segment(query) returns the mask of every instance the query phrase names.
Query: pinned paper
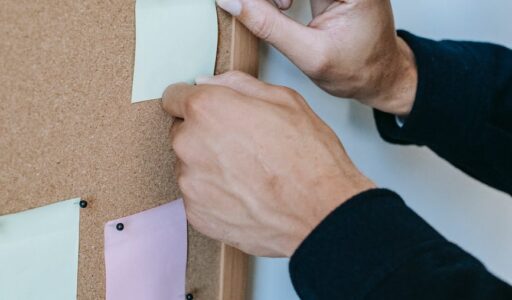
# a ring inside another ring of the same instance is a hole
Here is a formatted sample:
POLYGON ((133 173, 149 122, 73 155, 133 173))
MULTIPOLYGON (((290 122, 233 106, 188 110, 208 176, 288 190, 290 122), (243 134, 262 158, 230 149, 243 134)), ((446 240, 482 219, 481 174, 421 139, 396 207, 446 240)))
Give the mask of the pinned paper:
POLYGON ((77 291, 77 280, 79 233, 79 199, 74 199, 10 215, 0 216, 0 299, 13 300, 39 300, 76 299, 77 291))
POLYGON ((147 100, 160 98, 168 85, 178 82, 193 82, 194 78, 200 75, 213 75, 216 59, 218 32, 217 18, 215 0, 136 0, 136 42, 135 61, 132 92, 132 103, 147 100))
POLYGON ((142 299, 155 300, 185 300, 185 283, 187 252, 187 225, 184 207, 182 200, 177 200, 165 205, 130 216, 109 222, 105 225, 105 255, 106 277, 106 300, 138 300, 142 299))

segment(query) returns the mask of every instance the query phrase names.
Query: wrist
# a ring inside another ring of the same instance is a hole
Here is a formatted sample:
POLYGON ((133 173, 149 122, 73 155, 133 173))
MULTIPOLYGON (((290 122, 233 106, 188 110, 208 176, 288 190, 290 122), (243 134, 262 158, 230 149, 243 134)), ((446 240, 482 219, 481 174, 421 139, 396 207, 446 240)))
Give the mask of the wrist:
POLYGON ((301 226, 288 224, 288 228, 293 229, 290 233, 288 243, 284 248, 284 253, 286 257, 290 257, 300 245, 322 221, 340 206, 354 197, 366 191, 375 189, 378 187, 367 177, 355 169, 344 171, 349 173, 346 179, 338 175, 330 180, 324 179, 307 189, 315 192, 315 205, 302 213, 300 220, 301 226))
POLYGON ((393 98, 388 100, 390 104, 390 112, 400 117, 407 117, 410 113, 413 107, 416 96, 418 81, 418 72, 414 53, 404 40, 400 38, 397 38, 400 60, 400 66, 398 70, 396 79, 391 94, 393 98))
POLYGON ((417 67, 414 54, 405 41, 397 36, 397 48, 389 64, 385 64, 378 73, 382 74, 375 85, 375 97, 365 102, 373 107, 381 111, 403 117, 407 117, 411 112, 415 99, 418 81, 417 67))

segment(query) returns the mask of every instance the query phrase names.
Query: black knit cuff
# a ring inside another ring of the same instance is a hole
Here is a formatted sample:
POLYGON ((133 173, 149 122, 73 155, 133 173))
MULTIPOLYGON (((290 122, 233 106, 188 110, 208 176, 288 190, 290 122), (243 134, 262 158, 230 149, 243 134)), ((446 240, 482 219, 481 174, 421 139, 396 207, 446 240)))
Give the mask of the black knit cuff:
POLYGON ((440 235, 410 209, 404 203, 396 193, 383 189, 376 189, 359 194, 339 207, 326 218, 306 239, 296 251, 290 260, 290 272, 293 284, 301 299, 328 299, 328 295, 333 295, 341 290, 356 298, 361 298, 377 284, 404 261, 415 255, 415 250, 423 245, 438 242, 445 242, 444 238, 440 235))
POLYGON ((447 41, 438 42, 416 36, 405 31, 398 31, 398 35, 410 46, 415 55, 418 72, 418 84, 416 96, 413 108, 403 127, 398 127, 395 120, 395 116, 376 110, 374 112, 377 127, 382 138, 391 143, 425 145, 435 149, 437 145, 449 146, 453 143, 455 147, 460 144, 460 140, 469 140, 475 116, 480 113, 482 104, 481 85, 486 83, 482 81, 483 64, 478 62, 478 57, 472 50, 472 43, 447 41), (453 135, 457 135, 457 141, 452 141, 453 135))

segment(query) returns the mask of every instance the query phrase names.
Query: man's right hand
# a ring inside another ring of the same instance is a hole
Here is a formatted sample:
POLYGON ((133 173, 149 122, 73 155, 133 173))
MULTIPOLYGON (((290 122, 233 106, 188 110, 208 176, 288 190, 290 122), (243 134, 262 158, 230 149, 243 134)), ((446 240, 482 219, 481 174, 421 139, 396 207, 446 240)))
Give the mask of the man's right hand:
POLYGON ((406 117, 411 111, 416 91, 417 81, 417 74, 414 55, 405 42, 396 35, 391 5, 389 0, 348 0, 344 1, 324 0, 311 0, 313 19, 306 27, 283 14, 279 8, 285 9, 290 6, 292 0, 283 0, 273 1, 279 4, 277 8, 265 0, 217 0, 217 4, 233 15, 258 37, 269 42, 282 52, 319 86, 330 94, 341 97, 354 99, 385 112, 406 117))

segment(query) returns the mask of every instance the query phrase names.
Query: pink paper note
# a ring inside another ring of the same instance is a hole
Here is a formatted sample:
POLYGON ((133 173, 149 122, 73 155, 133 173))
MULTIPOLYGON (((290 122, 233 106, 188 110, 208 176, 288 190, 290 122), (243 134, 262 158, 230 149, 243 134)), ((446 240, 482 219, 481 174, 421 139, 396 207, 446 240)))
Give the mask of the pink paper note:
POLYGON ((187 223, 182 199, 130 216, 116 220, 110 221, 105 225, 106 300, 185 300, 185 279, 187 255, 187 223))

